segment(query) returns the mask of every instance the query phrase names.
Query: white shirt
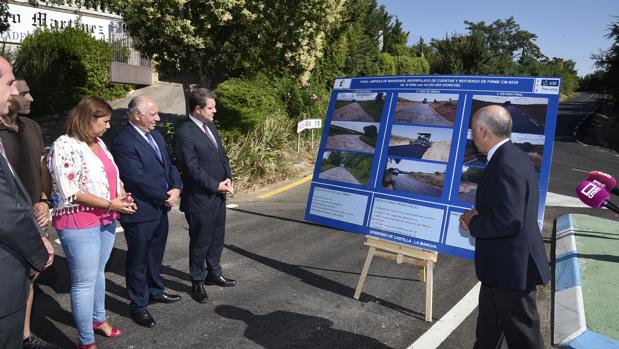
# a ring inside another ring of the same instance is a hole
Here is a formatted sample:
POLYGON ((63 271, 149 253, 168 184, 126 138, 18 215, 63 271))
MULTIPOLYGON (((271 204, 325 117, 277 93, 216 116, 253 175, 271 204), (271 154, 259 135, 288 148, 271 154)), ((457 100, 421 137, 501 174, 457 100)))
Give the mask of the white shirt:
POLYGON ((493 155, 499 147, 511 139, 507 138, 505 139, 504 139, 491 148, 488 152, 487 157, 487 162, 489 163, 493 155))
POLYGON ((212 141, 216 148, 218 147, 214 136, 210 128, 204 126, 207 124, 207 123, 200 120, 193 116, 194 115, 189 114, 189 118, 205 132, 211 141, 212 141))

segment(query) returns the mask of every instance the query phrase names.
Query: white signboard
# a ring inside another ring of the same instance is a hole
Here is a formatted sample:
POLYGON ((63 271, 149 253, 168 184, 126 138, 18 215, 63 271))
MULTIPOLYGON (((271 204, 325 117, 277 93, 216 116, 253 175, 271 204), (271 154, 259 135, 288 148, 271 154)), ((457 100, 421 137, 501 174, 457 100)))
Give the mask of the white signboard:
POLYGON ((303 130, 308 129, 318 128, 322 128, 322 120, 320 119, 306 119, 301 121, 300 121, 297 126, 297 133, 301 133, 303 130))
POLYGON ((78 15, 69 11, 58 8, 47 7, 42 5, 35 7, 25 5, 13 4, 8 4, 10 14, 7 19, 10 27, 7 31, 1 34, 1 42, 20 44, 24 38, 32 33, 38 28, 54 28, 63 29, 67 27, 79 27, 86 32, 91 34, 93 37, 107 41, 110 37, 110 33, 122 32, 121 22, 123 18, 110 14, 103 14, 99 16, 82 13, 78 15))

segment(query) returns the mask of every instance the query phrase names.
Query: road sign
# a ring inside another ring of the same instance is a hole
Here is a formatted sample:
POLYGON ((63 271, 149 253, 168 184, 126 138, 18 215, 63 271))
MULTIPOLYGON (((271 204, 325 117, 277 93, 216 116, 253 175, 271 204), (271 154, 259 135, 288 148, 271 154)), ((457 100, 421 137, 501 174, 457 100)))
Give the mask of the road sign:
POLYGON ((322 128, 322 120, 320 119, 307 119, 300 121, 297 125, 297 133, 301 133, 303 130, 307 129, 322 128))

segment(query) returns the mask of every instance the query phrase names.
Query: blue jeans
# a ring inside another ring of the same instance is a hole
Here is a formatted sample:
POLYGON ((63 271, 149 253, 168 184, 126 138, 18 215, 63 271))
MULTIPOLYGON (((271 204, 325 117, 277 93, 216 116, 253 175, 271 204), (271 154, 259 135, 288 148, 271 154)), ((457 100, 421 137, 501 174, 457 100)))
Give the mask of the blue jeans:
POLYGON ((95 342, 93 327, 93 322, 102 322, 106 320, 105 303, 105 280, 104 269, 112 250, 115 237, 115 224, 108 224, 91 228, 81 229, 69 229, 57 231, 67 259, 71 277, 71 305, 73 317, 78 331, 80 346, 95 342))

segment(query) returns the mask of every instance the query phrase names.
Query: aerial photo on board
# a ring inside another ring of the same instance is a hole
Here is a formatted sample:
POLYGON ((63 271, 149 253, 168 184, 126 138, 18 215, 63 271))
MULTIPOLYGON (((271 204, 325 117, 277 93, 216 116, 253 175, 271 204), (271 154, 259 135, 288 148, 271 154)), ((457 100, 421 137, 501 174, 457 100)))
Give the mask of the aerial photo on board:
POLYGON ((373 157, 369 155, 357 153, 334 151, 325 151, 320 168, 319 178, 324 179, 355 184, 367 185, 369 180, 373 157))
POLYGON ((332 115, 332 120, 352 121, 380 122, 380 121, 383 110, 385 98, 385 93, 338 93, 336 100, 335 108, 332 115))
POLYGON ((435 94, 413 93, 400 93, 397 100, 395 118, 395 123, 410 123, 426 125, 435 125, 450 126, 454 125, 458 103, 458 94, 435 94))
POLYGON ((329 128, 328 136, 326 145, 326 149, 331 150, 340 150, 369 153, 374 153, 378 134, 379 123, 343 121, 332 121, 329 128))
POLYGON ((496 96, 474 95, 471 110, 471 115, 481 108, 491 105, 501 105, 505 107, 511 115, 513 124, 512 132, 517 133, 544 134, 544 128, 545 124, 548 100, 547 98, 504 96, 496 96))
POLYGON ((388 151, 389 155, 396 156, 422 159, 425 160, 447 162, 449 158, 453 130, 450 128, 446 128, 419 126, 412 126, 395 124, 392 129, 390 138, 388 151))
POLYGON ((388 158, 385 167, 382 183, 382 188, 393 190, 434 197, 441 197, 445 177, 446 165, 420 161, 392 158, 388 158))

